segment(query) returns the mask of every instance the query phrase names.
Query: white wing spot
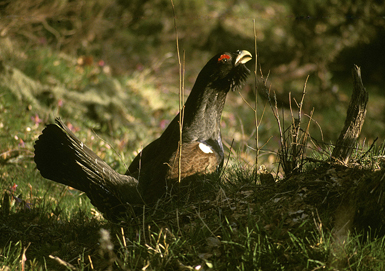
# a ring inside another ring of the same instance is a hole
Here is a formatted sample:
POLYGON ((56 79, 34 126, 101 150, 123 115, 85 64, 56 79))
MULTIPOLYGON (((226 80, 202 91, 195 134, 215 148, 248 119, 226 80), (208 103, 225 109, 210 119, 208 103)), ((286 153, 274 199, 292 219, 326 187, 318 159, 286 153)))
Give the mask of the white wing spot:
POLYGON ((203 143, 199 143, 199 147, 203 152, 207 154, 209 153, 213 153, 213 152, 210 146, 207 145, 203 143))

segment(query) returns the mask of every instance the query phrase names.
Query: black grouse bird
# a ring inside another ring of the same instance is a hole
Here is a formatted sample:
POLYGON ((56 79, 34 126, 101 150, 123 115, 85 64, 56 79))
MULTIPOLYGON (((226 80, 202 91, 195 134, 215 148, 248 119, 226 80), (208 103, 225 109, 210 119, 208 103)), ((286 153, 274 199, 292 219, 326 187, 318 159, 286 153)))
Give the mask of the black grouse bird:
MULTIPOLYGON (((48 124, 35 144, 35 155, 34 159, 38 169, 43 177, 72 187, 85 192, 92 202, 104 215, 108 219, 114 220, 137 206, 149 205, 153 204, 171 188, 173 184, 177 183, 179 171, 179 150, 178 146, 180 138, 179 119, 179 113, 172 121, 160 137, 145 147, 135 158, 124 175, 117 173, 74 135, 58 117, 55 124, 48 124)), ((182 179, 198 174, 211 173, 217 170, 223 165, 224 155, 220 129, 220 121, 227 93, 241 86, 250 72, 244 64, 253 57, 248 51, 244 50, 233 53, 222 53, 215 56, 206 64, 199 74, 184 107, 182 136, 181 175, 182 179)))

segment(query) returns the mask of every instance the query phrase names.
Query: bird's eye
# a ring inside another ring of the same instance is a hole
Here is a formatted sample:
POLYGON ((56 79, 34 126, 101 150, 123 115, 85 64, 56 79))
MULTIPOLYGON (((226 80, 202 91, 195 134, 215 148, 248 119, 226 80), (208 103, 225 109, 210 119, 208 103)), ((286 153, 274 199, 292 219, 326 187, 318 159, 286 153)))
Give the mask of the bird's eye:
POLYGON ((221 62, 226 62, 229 58, 230 60, 230 56, 226 54, 221 55, 218 59, 218 62, 223 61, 221 62))

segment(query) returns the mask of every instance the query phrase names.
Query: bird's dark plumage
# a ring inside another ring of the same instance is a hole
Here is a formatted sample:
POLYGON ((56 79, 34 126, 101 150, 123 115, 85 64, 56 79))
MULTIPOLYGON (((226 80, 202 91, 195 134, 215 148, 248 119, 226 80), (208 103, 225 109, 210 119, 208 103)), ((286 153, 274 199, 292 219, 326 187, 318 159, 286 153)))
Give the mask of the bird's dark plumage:
MULTIPOLYGON (((56 119, 56 124, 50 124, 43 131, 35 145, 35 161, 38 169, 43 177, 75 188, 85 192, 93 204, 109 219, 113 219, 137 205, 152 204, 165 194, 167 187, 171 187, 178 179, 179 171, 179 150, 178 145, 180 137, 179 128, 179 113, 172 121, 160 137, 145 147, 133 161, 124 175, 117 173, 77 138, 60 119, 56 119)), ((199 74, 184 107, 183 117, 182 144, 181 179, 198 174, 211 173, 223 165, 224 156, 220 128, 220 120, 227 93, 231 90, 241 87, 250 71, 243 65, 253 57, 246 51, 238 51, 234 53, 222 53, 215 56, 206 64, 199 74)))

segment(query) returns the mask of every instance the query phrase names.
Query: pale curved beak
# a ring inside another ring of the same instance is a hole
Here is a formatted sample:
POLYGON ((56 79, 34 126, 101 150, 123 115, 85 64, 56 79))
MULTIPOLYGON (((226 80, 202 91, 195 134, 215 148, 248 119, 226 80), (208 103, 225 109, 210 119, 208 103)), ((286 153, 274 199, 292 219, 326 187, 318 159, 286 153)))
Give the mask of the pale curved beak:
POLYGON ((250 60, 252 59, 252 54, 246 50, 238 50, 240 51, 236 51, 238 52, 238 56, 237 56, 235 61, 235 65, 241 64, 245 64, 246 63, 250 60))

